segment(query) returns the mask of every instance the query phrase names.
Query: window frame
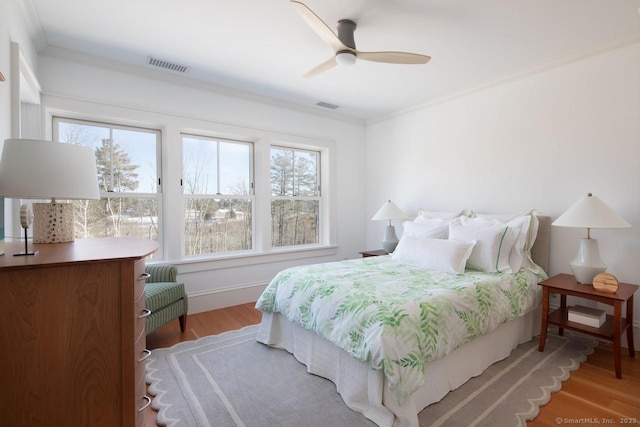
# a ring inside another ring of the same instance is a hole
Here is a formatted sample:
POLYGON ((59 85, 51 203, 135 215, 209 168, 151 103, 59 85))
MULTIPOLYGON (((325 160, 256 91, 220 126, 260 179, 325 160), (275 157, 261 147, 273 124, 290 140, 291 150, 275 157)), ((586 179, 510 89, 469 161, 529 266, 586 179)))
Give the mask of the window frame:
POLYGON ((60 123, 74 124, 107 128, 111 130, 133 131, 147 133, 155 135, 155 182, 156 192, 130 192, 104 191, 100 187, 100 199, 117 198, 121 199, 142 200, 149 199, 156 200, 157 208, 157 223, 158 231, 157 235, 158 249, 151 257, 161 259, 164 257, 163 245, 165 229, 163 218, 163 204, 164 202, 162 180, 162 142, 163 136, 161 130, 142 126, 84 118, 79 118, 72 115, 58 114, 51 114, 51 127, 52 137, 54 141, 60 141, 60 123))
MULTIPOLYGON (((270 249, 291 249, 305 247, 312 247, 320 245, 323 243, 322 227, 323 223, 323 205, 324 203, 322 182, 323 176, 323 155, 322 150, 318 148, 302 147, 289 144, 275 144, 270 144, 269 151, 269 170, 271 171, 272 164, 271 159, 272 150, 277 149, 289 151, 296 153, 310 153, 315 154, 316 158, 315 169, 315 196, 296 194, 294 190, 296 186, 295 163, 293 167, 295 173, 292 177, 292 195, 274 195, 272 190, 271 173, 269 181, 270 217, 272 212, 273 201, 282 200, 294 203, 300 201, 318 201, 318 215, 316 229, 317 242, 297 244, 295 243, 289 245, 275 246, 271 238, 270 249)), ((271 217, 270 236, 273 236, 273 217, 271 217)))
POLYGON ((157 164, 162 181, 161 225, 163 229, 158 239, 162 256, 153 259, 167 261, 181 266, 181 272, 194 273, 293 261, 334 256, 338 253, 337 238, 338 221, 336 212, 337 144, 335 140, 321 134, 307 134, 289 130, 285 127, 253 126, 248 123, 228 123, 200 118, 142 109, 49 95, 44 95, 42 105, 43 139, 55 140, 52 134, 52 117, 57 116, 68 119, 160 130, 162 138, 160 146, 162 163, 157 164), (187 258, 182 257, 183 237, 183 210, 181 204, 173 202, 183 196, 180 181, 182 174, 182 153, 180 137, 182 133, 245 141, 254 143, 255 215, 253 226, 254 251, 227 255, 187 258), (322 157, 322 191, 324 200, 320 227, 321 243, 315 246, 271 248, 270 232, 259 234, 255 231, 259 229, 270 230, 271 218, 258 218, 259 212, 270 210, 269 165, 269 149, 271 144, 288 147, 319 150, 322 157))
POLYGON ((253 141, 212 136, 204 133, 190 132, 180 132, 179 137, 182 151, 182 155, 180 164, 181 168, 181 183, 182 209, 181 257, 184 259, 214 259, 222 257, 232 257, 236 254, 239 255, 256 252, 256 214, 257 216, 255 183, 256 179, 255 172, 255 145, 253 141), (220 199, 233 200, 240 199, 249 200, 251 204, 251 218, 252 218, 250 230, 251 236, 251 249, 219 252, 211 252, 200 254, 186 254, 186 225, 185 206, 187 199, 220 199), (217 143, 216 167, 217 183, 216 193, 206 194, 189 194, 185 192, 184 147, 184 142, 185 138, 199 139, 217 143), (233 144, 244 145, 249 148, 249 162, 248 169, 249 175, 248 190, 248 194, 244 195, 238 195, 221 193, 220 143, 229 143, 233 144))

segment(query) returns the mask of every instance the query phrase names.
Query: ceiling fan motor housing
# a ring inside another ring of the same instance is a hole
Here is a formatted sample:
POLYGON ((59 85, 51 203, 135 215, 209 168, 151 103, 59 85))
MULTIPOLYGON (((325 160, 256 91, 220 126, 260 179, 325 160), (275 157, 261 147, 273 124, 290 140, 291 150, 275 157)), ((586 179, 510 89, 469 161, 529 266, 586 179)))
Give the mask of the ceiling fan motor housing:
POLYGON ((337 26, 338 32, 338 39, 346 46, 351 48, 355 50, 356 48, 354 34, 356 27, 356 23, 347 19, 343 19, 338 22, 337 26))

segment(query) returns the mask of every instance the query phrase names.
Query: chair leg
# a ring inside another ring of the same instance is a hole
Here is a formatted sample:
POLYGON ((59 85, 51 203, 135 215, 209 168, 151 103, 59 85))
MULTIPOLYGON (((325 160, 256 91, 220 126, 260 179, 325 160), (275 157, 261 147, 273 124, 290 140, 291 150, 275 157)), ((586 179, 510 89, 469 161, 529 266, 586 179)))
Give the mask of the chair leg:
POLYGON ((186 328, 187 319, 187 315, 185 312, 185 314, 179 317, 179 321, 181 332, 185 332, 186 328))

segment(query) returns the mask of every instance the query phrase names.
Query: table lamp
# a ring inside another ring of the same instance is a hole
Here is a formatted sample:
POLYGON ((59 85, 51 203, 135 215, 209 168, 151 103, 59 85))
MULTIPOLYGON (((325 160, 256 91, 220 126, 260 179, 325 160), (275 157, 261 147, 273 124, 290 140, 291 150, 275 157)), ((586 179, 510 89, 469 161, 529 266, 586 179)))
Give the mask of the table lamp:
POLYGON ((26 139, 9 139, 5 141, 0 160, 0 196, 25 199, 51 199, 51 203, 33 203, 34 220, 33 225, 33 243, 55 243, 74 241, 74 211, 72 203, 59 203, 56 199, 98 200, 100 196, 98 185, 95 155, 91 148, 72 144, 26 139))
POLYGON ((597 240, 590 237, 590 228, 626 228, 632 226, 597 197, 589 193, 580 199, 552 223, 553 226, 587 228, 587 237, 581 239, 577 256, 569 263, 577 281, 583 284, 591 284, 596 275, 605 271, 606 266, 600 257, 599 249, 597 240))
POLYGON ((398 243, 398 239, 395 232, 395 228, 391 223, 392 220, 408 219, 407 215, 392 202, 389 200, 382 205, 382 206, 371 219, 374 220, 388 220, 390 224, 386 227, 386 231, 382 243, 383 248, 388 254, 394 251, 398 243))

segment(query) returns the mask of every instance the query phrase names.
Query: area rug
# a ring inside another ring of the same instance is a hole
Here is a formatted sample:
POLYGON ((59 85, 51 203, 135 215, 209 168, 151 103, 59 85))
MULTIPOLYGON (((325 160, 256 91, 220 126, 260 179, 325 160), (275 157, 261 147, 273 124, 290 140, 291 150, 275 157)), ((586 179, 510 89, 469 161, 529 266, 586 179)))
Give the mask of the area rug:
MULTIPOLYGON (((332 382, 323 378, 307 373, 306 368, 285 350, 271 348, 255 341, 257 324, 235 331, 180 343, 170 348, 153 350, 147 365, 147 379, 150 393, 155 396, 151 406, 158 411, 157 420, 159 425, 188 427, 267 426, 375 426, 372 422, 345 405, 332 382)), ((564 337, 556 335, 550 329, 544 352, 537 352, 538 339, 521 345, 506 359, 491 366, 481 375, 472 379, 437 403, 429 406, 419 414, 420 426, 526 426, 526 420, 535 418, 540 407, 549 401, 551 393, 560 389, 563 381, 592 353, 597 341, 589 337, 566 332, 564 337)))

